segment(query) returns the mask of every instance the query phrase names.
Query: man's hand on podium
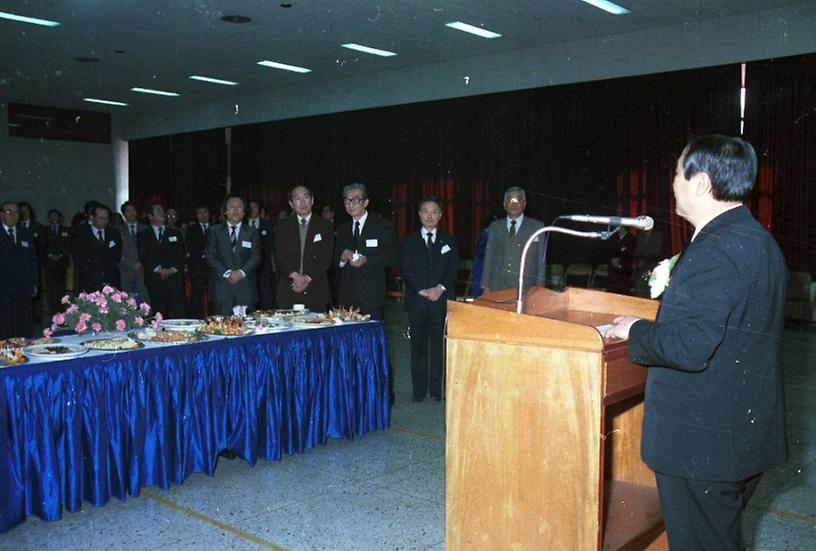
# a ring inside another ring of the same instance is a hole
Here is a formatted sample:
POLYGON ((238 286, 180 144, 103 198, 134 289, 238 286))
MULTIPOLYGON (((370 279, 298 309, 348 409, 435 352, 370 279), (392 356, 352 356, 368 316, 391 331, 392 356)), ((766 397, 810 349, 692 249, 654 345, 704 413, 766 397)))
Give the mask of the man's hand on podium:
POLYGON ((641 319, 633 316, 619 316, 614 319, 612 323, 612 327, 607 330, 604 334, 604 339, 607 341, 622 340, 628 340, 630 328, 636 322, 641 319))

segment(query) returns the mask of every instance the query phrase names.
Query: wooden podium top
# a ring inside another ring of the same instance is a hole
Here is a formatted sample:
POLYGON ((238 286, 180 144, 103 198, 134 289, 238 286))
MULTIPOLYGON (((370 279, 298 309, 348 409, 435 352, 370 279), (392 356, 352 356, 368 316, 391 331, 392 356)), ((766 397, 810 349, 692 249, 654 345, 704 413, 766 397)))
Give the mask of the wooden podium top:
POLYGON ((524 314, 516 314, 516 291, 511 289, 498 291, 484 295, 469 305, 451 301, 448 306, 448 337, 550 347, 592 351, 602 351, 611 345, 604 342, 598 326, 610 324, 615 317, 622 315, 630 315, 648 319, 655 319, 658 305, 656 301, 597 291, 573 288, 560 292, 534 286, 527 294, 524 300, 524 314))

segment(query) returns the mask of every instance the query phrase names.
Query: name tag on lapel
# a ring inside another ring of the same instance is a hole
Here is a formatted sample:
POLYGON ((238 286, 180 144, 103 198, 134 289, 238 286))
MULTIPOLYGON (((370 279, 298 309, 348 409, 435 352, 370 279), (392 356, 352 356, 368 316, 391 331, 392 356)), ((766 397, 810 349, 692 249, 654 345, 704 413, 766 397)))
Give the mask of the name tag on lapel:
POLYGON ((177 236, 170 236, 168 239, 169 242, 177 242, 177 236))
POLYGON ((110 240, 108 246, 110 248, 114 248, 116 246, 116 242, 112 240, 110 240))
POLYGON ((322 237, 320 233, 316 233, 313 239, 313 242, 318 242, 322 241, 322 237))
POLYGON ((451 249, 446 243, 441 249, 441 254, 445 254, 449 252, 451 249))
POLYGON ((267 230, 262 230, 261 233, 262 236, 266 236, 267 234, 267 230))
POLYGON ((20 241, 20 245, 23 247, 28 248, 29 246, 29 245, 28 241, 20 241))
POLYGON ((62 232, 61 235, 63 237, 67 237, 69 236, 68 232, 62 232))
POLYGON ((251 249, 252 248, 252 244, 251 241, 242 241, 242 247, 251 249))
POLYGON ((376 239, 366 239, 365 246, 369 248, 377 248, 378 246, 378 240, 376 239))

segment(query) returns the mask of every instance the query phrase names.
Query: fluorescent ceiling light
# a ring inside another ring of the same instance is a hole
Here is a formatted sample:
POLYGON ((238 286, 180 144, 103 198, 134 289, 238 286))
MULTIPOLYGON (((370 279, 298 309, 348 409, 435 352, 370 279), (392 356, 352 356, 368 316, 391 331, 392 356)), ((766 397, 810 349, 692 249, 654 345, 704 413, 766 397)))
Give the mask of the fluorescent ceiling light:
POLYGON ((128 106, 128 103, 121 102, 117 101, 109 100, 94 98, 83 98, 83 101, 93 103, 118 106, 128 106))
POLYGON ((300 73, 307 73, 311 72, 311 69, 281 63, 267 60, 257 62, 257 64, 268 67, 300 73))
POLYGON ((388 51, 370 47, 354 43, 348 43, 340 45, 345 48, 362 52, 384 57, 389 57, 398 55, 394 52, 388 51))
POLYGON ((171 96, 173 97, 181 95, 174 92, 145 88, 137 87, 133 87, 130 91, 151 94, 165 96, 171 96))
POLYGON ((582 1, 607 12, 616 15, 622 15, 632 13, 624 7, 607 0, 582 0, 582 1))
POLYGON ((209 77, 196 75, 189 76, 189 78, 194 80, 211 83, 231 86, 235 86, 239 84, 238 82, 209 77))
POLYGON ((0 18, 20 22, 27 23, 44 26, 51 27, 59 26, 61 24, 59 22, 35 18, 23 16, 5 12, 0 11, 0 18))
POLYGON ((457 21, 458 22, 447 23, 445 26, 458 30, 476 35, 485 38, 497 38, 502 36, 501 34, 493 32, 483 28, 478 27, 457 21))

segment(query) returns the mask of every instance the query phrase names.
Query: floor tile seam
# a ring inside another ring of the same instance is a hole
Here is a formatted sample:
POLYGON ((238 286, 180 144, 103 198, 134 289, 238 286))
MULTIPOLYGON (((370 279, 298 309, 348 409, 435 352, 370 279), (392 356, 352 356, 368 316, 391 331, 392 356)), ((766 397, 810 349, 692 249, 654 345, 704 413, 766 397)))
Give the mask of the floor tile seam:
POLYGON ((816 526, 816 517, 813 517, 775 508, 761 506, 753 504, 749 504, 748 507, 759 512, 768 513, 778 516, 783 517, 814 526, 816 526))
MULTIPOLYGON (((191 508, 177 503, 171 500, 148 491, 143 491, 142 495, 170 509, 183 514, 194 519, 230 533, 235 536, 260 546, 260 547, 274 551, 288 551, 286 548, 266 540, 223 521, 214 518, 204 514, 191 508)), ((199 537, 207 532, 204 532, 194 537, 199 537)))
POLYGON ((445 442, 445 435, 439 435, 422 431, 418 431, 392 423, 390 428, 398 432, 427 439, 428 440, 438 441, 445 442))
POLYGON ((379 489, 384 489, 390 491, 395 492, 402 495, 427 502, 444 507, 445 505, 444 500, 441 502, 434 499, 422 496, 417 495, 398 489, 386 486, 379 485, 372 481, 366 481, 365 483, 371 486, 374 486, 379 489))

